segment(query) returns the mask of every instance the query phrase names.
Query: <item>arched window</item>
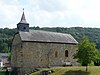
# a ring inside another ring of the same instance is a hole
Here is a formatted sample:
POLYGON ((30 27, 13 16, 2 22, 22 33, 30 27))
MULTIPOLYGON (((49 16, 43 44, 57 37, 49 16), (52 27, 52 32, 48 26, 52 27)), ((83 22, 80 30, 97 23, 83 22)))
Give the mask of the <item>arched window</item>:
POLYGON ((68 57, 68 50, 66 50, 65 53, 65 57, 68 57))
POLYGON ((58 57, 58 52, 56 50, 55 54, 55 57, 58 57))

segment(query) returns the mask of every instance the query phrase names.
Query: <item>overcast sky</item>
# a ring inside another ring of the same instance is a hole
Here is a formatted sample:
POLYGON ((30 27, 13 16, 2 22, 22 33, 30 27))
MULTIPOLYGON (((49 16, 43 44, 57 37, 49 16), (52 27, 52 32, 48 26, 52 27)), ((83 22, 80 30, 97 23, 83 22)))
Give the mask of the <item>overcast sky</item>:
POLYGON ((0 0, 0 28, 6 28, 4 27, 12 28, 16 28, 16 24, 20 21, 22 14, 23 10, 22 10, 24 7, 25 16, 27 21, 30 25, 30 27, 36 26, 43 27, 77 27, 75 26, 82 27, 90 27, 94 28, 92 27, 100 28, 100 0, 0 0))

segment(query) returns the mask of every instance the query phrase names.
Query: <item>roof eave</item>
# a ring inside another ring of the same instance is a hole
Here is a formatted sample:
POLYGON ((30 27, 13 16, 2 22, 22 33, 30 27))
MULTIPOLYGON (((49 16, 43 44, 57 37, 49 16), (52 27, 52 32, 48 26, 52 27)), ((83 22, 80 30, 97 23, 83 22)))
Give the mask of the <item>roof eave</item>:
POLYGON ((41 43, 51 43, 62 44, 70 44, 77 45, 78 43, 79 42, 74 43, 70 43, 64 42, 51 42, 39 41, 32 41, 22 40, 22 42, 30 42, 41 43))

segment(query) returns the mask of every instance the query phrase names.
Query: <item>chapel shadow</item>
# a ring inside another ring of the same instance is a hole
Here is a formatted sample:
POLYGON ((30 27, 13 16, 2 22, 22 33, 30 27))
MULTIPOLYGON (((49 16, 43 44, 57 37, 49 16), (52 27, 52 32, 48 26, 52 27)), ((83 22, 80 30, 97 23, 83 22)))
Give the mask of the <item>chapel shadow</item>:
POLYGON ((79 70, 75 71, 69 70, 71 71, 64 72, 66 73, 62 75, 89 75, 91 73, 89 72, 79 70))

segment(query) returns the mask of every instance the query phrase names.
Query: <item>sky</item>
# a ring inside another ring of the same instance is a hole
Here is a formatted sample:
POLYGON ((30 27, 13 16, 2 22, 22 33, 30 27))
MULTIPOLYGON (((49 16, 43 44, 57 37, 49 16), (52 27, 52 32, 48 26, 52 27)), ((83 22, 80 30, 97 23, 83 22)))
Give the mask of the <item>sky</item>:
POLYGON ((27 22, 30 24, 30 27, 36 26, 43 27, 87 27, 96 28, 100 28, 100 0, 0 0, 0 28, 15 28, 18 26, 15 24, 19 23, 20 20, 23 12, 23 7, 24 9, 24 11, 27 22))

